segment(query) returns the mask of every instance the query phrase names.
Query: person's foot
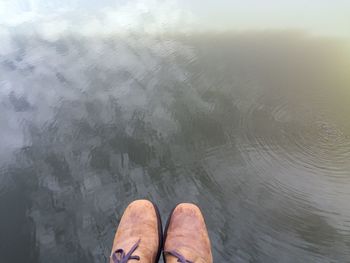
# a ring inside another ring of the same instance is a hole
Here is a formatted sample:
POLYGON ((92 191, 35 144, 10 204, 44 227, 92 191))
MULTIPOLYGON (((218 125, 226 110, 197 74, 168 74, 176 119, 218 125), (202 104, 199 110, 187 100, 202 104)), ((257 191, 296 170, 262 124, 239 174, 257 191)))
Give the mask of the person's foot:
POLYGON ((169 263, 181 262, 182 263, 211 263, 213 262, 211 250, 211 246, 207 230, 203 216, 200 210, 195 204, 183 203, 178 205, 177 205, 169 217, 165 231, 164 238, 164 253, 163 251, 164 262, 169 263))
POLYGON ((145 200, 138 200, 131 203, 124 212, 115 235, 110 259, 110 263, 125 263, 131 260, 137 260, 141 263, 154 263, 158 262, 162 246, 162 228, 159 213, 157 207, 152 202, 145 200))

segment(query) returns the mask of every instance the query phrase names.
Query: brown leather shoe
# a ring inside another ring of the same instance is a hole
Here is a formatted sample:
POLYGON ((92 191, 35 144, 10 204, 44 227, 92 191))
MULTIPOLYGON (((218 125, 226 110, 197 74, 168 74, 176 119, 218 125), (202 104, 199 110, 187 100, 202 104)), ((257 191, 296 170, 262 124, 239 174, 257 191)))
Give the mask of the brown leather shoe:
POLYGON ((203 216, 198 206, 188 203, 183 203, 176 206, 170 215, 166 227, 164 237, 164 253, 163 251, 164 262, 169 263, 181 262, 182 263, 211 263, 213 262, 211 250, 211 246, 207 230, 203 216))
POLYGON ((124 212, 115 235, 112 251, 110 259, 110 263, 125 263, 131 260, 137 260, 141 263, 156 263, 159 259, 162 247, 162 227, 158 209, 155 204, 147 200, 138 200, 131 203, 124 212))

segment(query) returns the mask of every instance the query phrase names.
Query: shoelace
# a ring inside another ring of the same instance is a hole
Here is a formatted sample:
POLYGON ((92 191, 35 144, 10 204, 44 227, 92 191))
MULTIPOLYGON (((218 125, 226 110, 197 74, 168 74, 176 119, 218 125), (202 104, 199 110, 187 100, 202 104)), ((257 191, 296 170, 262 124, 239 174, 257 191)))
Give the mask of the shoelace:
POLYGON ((182 256, 182 255, 175 251, 165 251, 166 254, 169 254, 177 258, 178 258, 178 262, 183 263, 193 263, 192 261, 186 260, 184 256, 182 256))
POLYGON ((140 260, 140 257, 135 255, 136 256, 132 256, 132 254, 137 248, 140 243, 141 239, 139 239, 137 243, 135 243, 127 254, 126 255, 123 249, 119 249, 114 252, 111 257, 114 263, 127 263, 128 260, 140 260))

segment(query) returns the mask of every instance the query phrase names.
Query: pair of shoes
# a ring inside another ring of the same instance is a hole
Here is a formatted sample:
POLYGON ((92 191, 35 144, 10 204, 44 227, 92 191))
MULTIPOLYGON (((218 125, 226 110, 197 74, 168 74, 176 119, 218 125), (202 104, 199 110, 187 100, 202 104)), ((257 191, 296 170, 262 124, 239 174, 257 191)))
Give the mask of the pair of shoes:
POLYGON ((112 251, 110 259, 110 263, 125 263, 129 261, 137 260, 141 263, 154 263, 158 262, 161 252, 164 248, 163 255, 164 263, 173 263, 177 262, 184 263, 211 263, 213 262, 209 237, 203 216, 200 210, 196 205, 188 203, 181 203, 174 208, 169 217, 166 225, 163 243, 162 225, 161 220, 157 206, 153 203, 147 200, 138 200, 131 203, 126 209, 121 219, 114 239, 112 251))

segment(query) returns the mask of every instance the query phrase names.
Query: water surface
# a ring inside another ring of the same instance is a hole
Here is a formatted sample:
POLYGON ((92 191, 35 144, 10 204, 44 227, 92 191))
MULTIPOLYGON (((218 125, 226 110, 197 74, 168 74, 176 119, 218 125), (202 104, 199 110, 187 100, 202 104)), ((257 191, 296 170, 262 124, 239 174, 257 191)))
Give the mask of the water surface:
POLYGON ((2 262, 107 262, 115 228, 127 203, 138 198, 147 198, 157 202, 164 220, 177 202, 196 202, 202 208, 209 229, 215 262, 350 262, 350 101, 349 54, 340 40, 310 36, 306 33, 288 32, 249 33, 157 36, 133 34, 94 38, 65 34, 54 40, 26 34, 13 34, 10 49, 0 55, 0 257, 2 262))

